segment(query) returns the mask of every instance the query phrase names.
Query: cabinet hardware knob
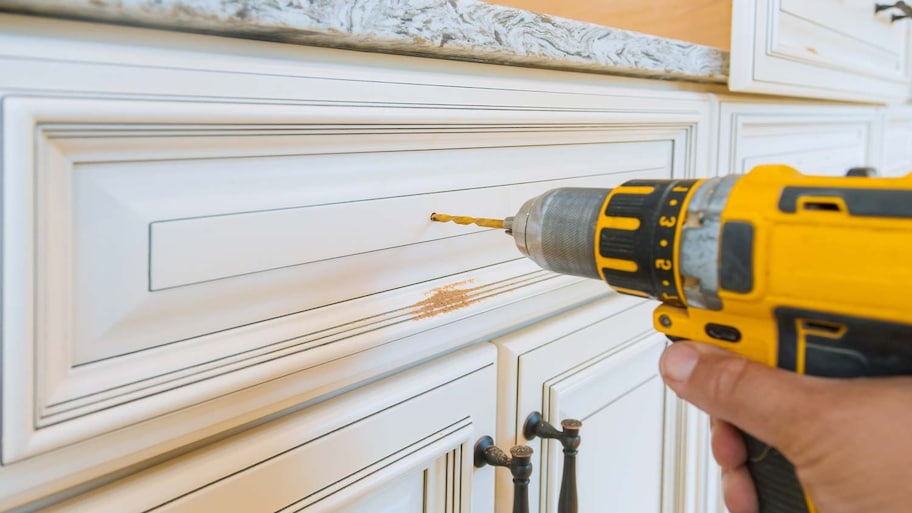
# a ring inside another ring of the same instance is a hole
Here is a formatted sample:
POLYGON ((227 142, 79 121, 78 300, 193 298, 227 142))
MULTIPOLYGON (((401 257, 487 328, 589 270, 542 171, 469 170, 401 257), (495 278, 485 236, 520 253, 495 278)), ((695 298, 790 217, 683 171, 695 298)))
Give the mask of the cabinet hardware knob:
POLYGON ((561 431, 543 419, 541 413, 536 411, 531 413, 526 419, 523 428, 523 434, 527 440, 532 440, 538 437, 545 439, 553 439, 559 441, 563 447, 564 458, 557 513, 578 513, 578 503, 576 469, 576 458, 581 440, 579 433, 583 423, 575 419, 565 419, 561 421, 561 431))
POLYGON ((496 446, 491 436, 483 436, 476 441, 474 448, 474 464, 477 469, 487 465, 498 467, 505 467, 509 469, 513 477, 514 490, 513 513, 530 513, 528 490, 530 479, 533 469, 531 461, 533 451, 530 447, 523 445, 518 445, 511 447, 509 456, 496 446))
POLYGON ((891 14, 891 23, 901 19, 912 17, 912 7, 903 1, 898 1, 893 4, 885 4, 875 3, 874 14, 887 10, 895 8, 900 10, 903 14, 891 14))

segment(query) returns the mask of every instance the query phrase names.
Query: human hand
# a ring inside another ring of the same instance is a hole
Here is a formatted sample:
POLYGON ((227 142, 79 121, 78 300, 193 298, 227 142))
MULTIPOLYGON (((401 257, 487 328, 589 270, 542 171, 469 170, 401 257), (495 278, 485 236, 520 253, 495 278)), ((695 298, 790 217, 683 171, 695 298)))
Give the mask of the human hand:
POLYGON ((912 510, 911 462, 912 454, 912 377, 833 379, 805 376, 755 363, 727 351, 705 344, 677 342, 667 349, 661 358, 660 371, 667 385, 676 393, 713 417, 712 444, 713 453, 723 472, 723 495, 730 513, 754 513, 758 511, 756 492, 746 466, 747 453, 740 429, 775 447, 794 464, 799 480, 820 513, 898 513, 912 510))

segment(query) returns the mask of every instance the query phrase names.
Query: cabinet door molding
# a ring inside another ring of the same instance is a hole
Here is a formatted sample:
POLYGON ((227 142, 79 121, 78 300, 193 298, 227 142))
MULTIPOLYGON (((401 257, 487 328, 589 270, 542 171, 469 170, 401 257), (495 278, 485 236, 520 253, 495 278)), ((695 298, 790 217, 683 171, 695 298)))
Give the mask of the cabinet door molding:
POLYGON ((910 34, 907 20, 890 23, 890 12, 874 13, 874 2, 865 0, 840 1, 832 0, 744 0, 733 2, 731 60, 729 86, 731 90, 781 95, 887 103, 904 101, 909 97, 910 75, 910 34))
POLYGON ((880 139, 882 160, 878 166, 879 175, 892 177, 905 176, 912 173, 912 107, 896 105, 884 108, 881 112, 882 127, 882 135, 880 139))
POLYGON ((877 110, 871 107, 749 100, 731 96, 721 96, 719 104, 717 162, 716 169, 719 174, 743 174, 760 164, 787 164, 804 173, 842 176, 851 167, 876 165, 879 160, 877 138, 879 132, 877 110))
POLYGON ((165 512, 232 511, 303 511, 310 512, 353 511, 395 511, 449 513, 488 511, 493 499, 493 469, 472 469, 472 445, 477 438, 492 431, 494 422, 495 349, 481 344, 273 421, 236 436, 208 446, 52 507, 47 511, 160 511, 165 512))

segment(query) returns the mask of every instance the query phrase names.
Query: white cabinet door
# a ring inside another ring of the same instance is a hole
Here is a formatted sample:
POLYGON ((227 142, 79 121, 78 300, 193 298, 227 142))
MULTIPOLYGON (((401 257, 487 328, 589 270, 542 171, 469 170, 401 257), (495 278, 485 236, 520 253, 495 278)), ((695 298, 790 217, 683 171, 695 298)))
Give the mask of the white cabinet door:
POLYGON ((886 11, 874 14, 874 0, 735 0, 733 4, 731 58, 729 85, 732 90, 782 95, 878 102, 902 102, 909 96, 910 72, 910 41, 908 19, 890 23, 890 15, 899 11, 886 11))
POLYGON ((719 174, 742 174, 761 164, 787 164, 806 174, 843 176, 850 167, 875 166, 880 158, 874 138, 877 131, 877 113, 875 108, 787 102, 748 101, 734 97, 722 97, 719 106, 717 161, 716 169, 719 174))
MULTIPOLYGON (((696 469, 701 462, 689 461, 688 451, 696 457, 704 449, 698 441, 704 433, 690 411, 665 388, 658 373, 658 359, 667 339, 651 329, 651 312, 655 305, 638 299, 614 295, 528 329, 496 340, 499 351, 500 380, 499 384, 498 437, 504 444, 513 439, 523 443, 522 427, 529 412, 540 411, 545 419, 557 427, 561 419, 574 418, 583 421, 577 468, 580 511, 633 511, 645 513, 697 511, 698 489, 704 483, 696 469)), ((536 476, 531 485, 531 511, 556 513, 562 468, 561 444, 536 439, 527 443, 536 450, 536 476)), ((510 501, 510 484, 507 478, 498 478, 497 507, 506 508, 510 501)))
POLYGON ((472 448, 476 439, 493 432, 495 408, 495 349, 484 343, 262 425, 244 433, 187 454, 51 508, 50 511, 144 511, 192 513, 210 511, 255 513, 279 511, 372 513, 377 512, 491 513, 493 502, 493 468, 473 469, 472 448))
POLYGON ((912 173, 912 107, 904 106, 891 106, 885 109, 883 119, 883 135, 881 139, 882 151, 882 161, 879 168, 880 176, 905 176, 912 173))
MULTIPOLYGON (((666 429, 665 388, 656 371, 656 363, 665 343, 664 336, 652 335, 632 342, 635 347, 623 348, 594 362, 570 375, 548 381, 544 384, 548 391, 546 418, 556 422, 563 418, 578 418, 584 422, 586 443, 578 457, 578 484, 581 508, 586 511, 614 509, 621 511, 662 512, 664 446, 666 429)), ((554 512, 559 491, 562 468, 561 444, 549 441, 542 469, 545 488, 542 495, 550 507, 544 510, 554 512)))

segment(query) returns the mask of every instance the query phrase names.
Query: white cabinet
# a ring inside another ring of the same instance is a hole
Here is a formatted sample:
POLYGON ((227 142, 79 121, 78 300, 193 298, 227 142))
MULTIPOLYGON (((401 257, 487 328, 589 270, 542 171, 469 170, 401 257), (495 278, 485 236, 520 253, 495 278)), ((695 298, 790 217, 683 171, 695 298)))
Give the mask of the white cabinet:
MULTIPOLYGON (((561 445, 555 441, 525 440, 522 432, 526 418, 532 411, 540 411, 548 422, 558 427, 562 419, 573 418, 583 421, 577 466, 580 511, 688 512, 703 499, 695 488, 704 481, 690 468, 697 468, 705 448, 699 440, 702 434, 696 415, 666 390, 658 373, 657 360, 667 341, 651 329, 652 304, 638 299, 611 295, 579 309, 494 341, 499 350, 498 437, 505 443, 512 439, 535 448, 537 473, 531 487, 531 511, 556 513, 563 460, 561 445)), ((507 512, 511 491, 509 479, 500 476, 497 489, 498 508, 507 512)))
MULTIPOLYGON (((540 271, 501 231, 429 222, 431 211, 497 217, 511 215, 527 198, 558 186, 612 187, 634 178, 699 178, 712 171, 742 173, 757 164, 783 162, 806 172, 844 173, 847 168, 887 160, 892 171, 912 160, 871 145, 879 117, 874 108, 721 97, 677 84, 378 55, 118 27, 0 15, 0 162, 2 169, 2 456, 0 460, 0 511, 51 503, 58 511, 332 511, 509 512, 513 492, 508 471, 471 468, 471 446, 479 436, 491 434, 502 449, 524 441, 518 434, 527 415, 537 409, 554 425, 567 416, 584 420, 578 468, 582 511, 703 513, 715 505, 716 481, 708 459, 706 419, 665 391, 655 367, 665 341, 651 330, 651 303, 611 293, 603 283, 540 271)), ((537 440, 531 504, 540 513, 555 511, 562 461, 558 445, 537 440)), ((888 141, 905 141, 906 119, 898 114, 887 121, 888 141)))
POLYGON ((910 76, 910 41, 908 19, 892 23, 889 16, 899 11, 891 10, 875 14, 873 0, 737 0, 733 2, 731 60, 729 88, 736 91, 870 102, 901 102, 909 98, 910 76))
POLYGON ((526 198, 563 185, 610 187, 633 178, 694 177, 707 168, 710 97, 665 86, 650 90, 612 78, 415 59, 118 27, 0 15, 0 82, 3 201, 2 461, 0 465, 0 510, 12 508, 133 469, 192 444, 518 328, 605 294, 602 283, 544 272, 519 254, 511 239, 498 231, 429 222, 433 211, 496 217, 512 214, 526 198))
POLYGON ((187 512, 219 511, 249 513, 279 511, 372 513, 377 512, 491 513, 493 500, 493 468, 473 469, 472 450, 475 439, 493 432, 495 403, 495 349, 482 344, 278 419, 53 507, 48 511, 187 512))
POLYGON ((763 101, 733 97, 722 97, 718 109, 718 144, 716 149, 717 161, 716 169, 719 174, 743 174, 760 164, 787 164, 806 174, 841 176, 851 167, 875 166, 880 159, 874 135, 878 133, 878 116, 874 107, 763 101))

